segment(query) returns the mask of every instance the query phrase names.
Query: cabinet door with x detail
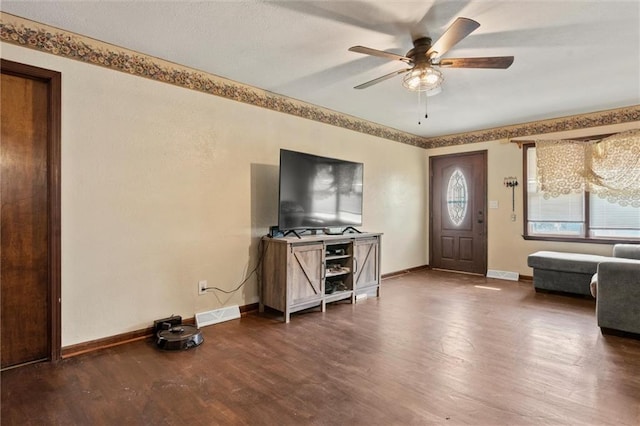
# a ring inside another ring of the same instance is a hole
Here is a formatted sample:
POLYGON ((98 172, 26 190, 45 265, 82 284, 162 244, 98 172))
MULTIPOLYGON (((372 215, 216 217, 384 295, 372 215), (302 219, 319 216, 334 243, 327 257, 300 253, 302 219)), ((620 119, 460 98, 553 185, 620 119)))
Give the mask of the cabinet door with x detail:
POLYGON ((288 282, 290 283, 289 290, 289 295, 290 305, 293 305, 316 299, 322 298, 324 291, 324 244, 316 244, 296 245, 291 247, 288 272, 290 275, 288 282))
POLYGON ((379 260, 379 242, 377 238, 370 238, 368 239, 356 240, 354 243, 354 279, 357 289, 361 289, 379 285, 380 281, 379 260))

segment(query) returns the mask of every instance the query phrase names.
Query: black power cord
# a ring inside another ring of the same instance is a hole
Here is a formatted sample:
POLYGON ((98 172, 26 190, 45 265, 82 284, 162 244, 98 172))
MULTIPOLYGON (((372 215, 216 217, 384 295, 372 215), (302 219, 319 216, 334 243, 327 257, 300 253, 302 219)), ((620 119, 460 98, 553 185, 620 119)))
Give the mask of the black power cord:
POLYGON ((217 291, 227 294, 231 294, 236 292, 242 288, 246 283, 254 274, 258 275, 257 273, 258 269, 261 265, 264 253, 262 239, 260 239, 258 250, 260 255, 259 256, 258 261, 255 267, 237 287, 232 290, 225 290, 218 287, 206 287, 201 290, 206 291, 212 290, 217 291))

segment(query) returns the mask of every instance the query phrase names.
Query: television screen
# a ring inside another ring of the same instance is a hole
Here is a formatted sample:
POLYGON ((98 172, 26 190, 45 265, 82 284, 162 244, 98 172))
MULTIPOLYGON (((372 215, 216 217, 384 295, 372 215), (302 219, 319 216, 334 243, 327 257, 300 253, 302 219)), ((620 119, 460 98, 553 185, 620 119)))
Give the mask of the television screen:
POLYGON ((362 226, 363 177, 363 164, 281 149, 280 157, 279 205, 278 227, 282 230, 356 226, 362 226))

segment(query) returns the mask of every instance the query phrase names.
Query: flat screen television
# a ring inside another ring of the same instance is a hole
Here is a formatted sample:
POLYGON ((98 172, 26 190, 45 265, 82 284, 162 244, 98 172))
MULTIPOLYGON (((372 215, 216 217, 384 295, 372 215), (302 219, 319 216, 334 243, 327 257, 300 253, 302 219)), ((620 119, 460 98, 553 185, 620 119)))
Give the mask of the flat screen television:
POLYGON ((314 229, 362 226, 363 178, 363 164, 288 150, 280 149, 280 156, 278 228, 283 231, 301 229, 314 229))

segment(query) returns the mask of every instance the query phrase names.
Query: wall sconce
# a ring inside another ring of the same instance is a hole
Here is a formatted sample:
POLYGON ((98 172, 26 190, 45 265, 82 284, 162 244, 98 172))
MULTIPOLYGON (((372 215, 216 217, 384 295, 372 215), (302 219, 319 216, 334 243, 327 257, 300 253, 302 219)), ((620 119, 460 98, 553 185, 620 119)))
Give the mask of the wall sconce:
POLYGON ((515 207, 515 187, 518 186, 518 181, 516 177, 505 177, 504 180, 504 185, 512 190, 512 210, 511 219, 512 221, 516 221, 515 207))

